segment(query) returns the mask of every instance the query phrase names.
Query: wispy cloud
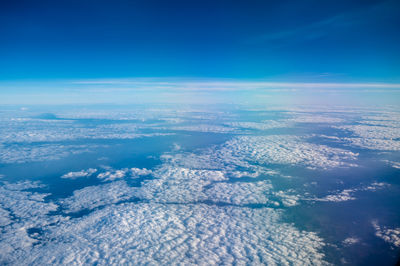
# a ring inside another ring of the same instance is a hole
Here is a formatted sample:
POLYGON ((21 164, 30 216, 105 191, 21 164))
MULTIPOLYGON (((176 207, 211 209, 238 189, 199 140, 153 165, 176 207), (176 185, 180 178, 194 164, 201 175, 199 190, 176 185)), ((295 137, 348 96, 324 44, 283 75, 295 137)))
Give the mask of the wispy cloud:
POLYGON ((108 79, 102 80, 85 80, 73 81, 72 84, 79 85, 86 85, 88 89, 94 89, 102 91, 112 90, 121 91, 128 91, 134 89, 161 89, 167 90, 171 89, 186 90, 210 90, 221 91, 238 90, 277 89, 400 89, 400 83, 380 83, 376 82, 368 83, 344 83, 300 82, 259 81, 225 80, 202 80, 198 81, 182 80, 171 80, 161 81, 158 79, 151 80, 133 79, 108 79))
POLYGON ((331 35, 350 31, 359 26, 371 22, 370 18, 375 14, 377 9, 385 7, 385 0, 383 2, 367 5, 357 9, 349 11, 338 13, 307 24, 299 25, 286 29, 282 29, 278 31, 262 34, 249 41, 254 42, 262 42, 266 41, 279 42, 284 42, 289 41, 291 43, 310 41, 331 35))
POLYGON ((72 104, 101 103, 136 103, 153 102, 208 103, 249 102, 257 101, 266 103, 266 98, 275 103, 291 101, 298 102, 302 100, 297 96, 302 96, 304 101, 311 101, 326 102, 329 97, 329 102, 333 101, 334 96, 340 103, 347 99, 359 99, 360 95, 371 95, 378 92, 379 97, 374 97, 373 101, 395 101, 400 91, 400 83, 374 82, 288 82, 276 80, 214 79, 168 78, 130 78, 120 79, 98 79, 64 80, 30 83, 21 82, 7 85, 0 82, 0 104, 72 104), (348 93, 353 93, 350 98, 348 93), (348 96, 343 96, 344 92, 348 96))
POLYGON ((345 83, 297 82, 243 81, 238 80, 220 81, 195 81, 179 80, 171 81, 147 80, 147 81, 132 79, 112 79, 108 80, 87 80, 73 81, 73 85, 84 85, 74 88, 77 89, 87 88, 85 89, 104 92, 111 91, 126 91, 142 89, 143 90, 167 90, 206 91, 226 91, 249 90, 280 90, 303 89, 323 89, 327 90, 338 89, 358 89, 362 90, 371 89, 400 89, 400 83, 379 83, 375 82, 369 83, 345 83))

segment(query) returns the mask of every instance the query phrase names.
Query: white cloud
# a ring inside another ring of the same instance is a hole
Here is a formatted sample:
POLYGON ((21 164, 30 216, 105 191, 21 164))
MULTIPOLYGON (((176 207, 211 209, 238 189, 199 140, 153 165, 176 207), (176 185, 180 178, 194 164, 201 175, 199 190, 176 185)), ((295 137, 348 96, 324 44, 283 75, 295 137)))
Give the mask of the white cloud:
POLYGON ((234 171, 237 167, 251 169, 257 168, 258 165, 278 164, 302 166, 312 169, 320 168, 325 169, 340 167, 352 167, 357 165, 353 163, 358 158, 358 153, 354 153, 350 151, 338 148, 334 148, 324 145, 320 145, 307 142, 307 138, 288 135, 270 135, 266 136, 243 136, 235 137, 221 145, 198 151, 196 154, 192 153, 165 154, 160 157, 170 164, 176 165, 188 168, 201 169, 222 169, 226 171, 234 171))
POLYGON ((130 168, 130 174, 132 178, 137 178, 143 176, 147 176, 152 174, 152 170, 151 170, 144 168, 130 168))
POLYGON ((112 181, 125 178, 125 177, 132 178, 138 178, 143 176, 147 176, 152 174, 152 171, 148 169, 144 168, 125 168, 116 170, 112 169, 108 169, 108 170, 97 175, 97 178, 101 179, 103 181, 112 181))
POLYGON ((241 178, 245 177, 256 178, 260 176, 260 172, 256 171, 255 172, 241 171, 231 171, 233 172, 228 172, 229 176, 235 178, 241 178))
POLYGON ((342 167, 355 166, 347 161, 353 161, 357 158, 358 154, 342 149, 329 147, 325 145, 314 144, 305 142, 303 138, 286 135, 272 135, 270 136, 244 136, 235 138, 225 144, 223 151, 230 156, 234 156, 243 160, 254 161, 261 164, 279 164, 302 165, 311 168, 325 168, 342 167))
POLYGON ((93 144, 81 145, 74 145, 50 144, 40 144, 31 146, 29 145, 20 145, 18 144, 5 146, 0 143, 0 163, 10 164, 13 163, 42 162, 40 161, 58 160, 74 154, 78 154, 83 153, 90 152, 97 148, 102 147, 106 147, 106 145, 97 145, 93 144))
POLYGON ((90 168, 86 170, 83 170, 75 172, 70 172, 61 176, 61 178, 68 179, 74 179, 82 177, 88 177, 92 175, 96 172, 97 172, 97 169, 90 168))
POLYGON ((334 194, 328 195, 322 198, 316 198, 312 200, 318 201, 335 202, 339 202, 351 200, 353 200, 357 199, 353 196, 351 195, 358 190, 350 189, 346 189, 334 194))
POLYGON ((227 125, 238 128, 252 129, 261 130, 266 130, 278 128, 283 128, 290 127, 293 125, 285 121, 267 120, 265 120, 261 122, 230 122, 224 123, 227 125))
MULTIPOLYGON (((142 122, 118 123, 115 121, 111 124, 101 124, 94 126, 88 126, 73 120, 61 119, 63 120, 53 120, 26 118, 11 118, 4 121, 4 123, 0 124, 0 130, 4 131, 0 136, 0 143, 24 143, 47 142, 54 142, 76 140, 99 139, 131 139, 164 135, 171 135, 171 133, 164 133, 160 132, 152 133, 140 133, 139 130, 143 128, 151 128, 152 124, 145 124, 142 122)), ((87 114, 89 119, 94 119, 91 115, 87 114)), ((72 112, 71 117, 76 117, 72 112)), ((95 114, 92 115, 96 118, 95 114)), ((110 116, 114 119, 113 115, 110 116)))
POLYGON ((234 128, 216 125, 200 124, 198 125, 176 126, 166 128, 164 129, 183 131, 203 132, 222 133, 230 133, 234 131, 236 129, 234 128))
POLYGON ((89 186, 79 190, 75 190, 72 196, 69 197, 60 201, 61 205, 66 213, 77 212, 86 209, 93 209, 98 207, 107 205, 130 199, 134 196, 135 188, 129 187, 125 181, 117 181, 115 182, 109 183, 96 186, 89 186))
POLYGON ((387 139, 387 140, 400 138, 400 132, 398 127, 377 126, 367 125, 345 125, 341 126, 336 126, 335 128, 352 131, 355 134, 360 137, 364 139, 387 139))
POLYGON ((400 149, 400 141, 396 140, 388 139, 379 139, 371 138, 373 139, 359 138, 343 138, 344 141, 350 143, 350 145, 367 149, 375 150, 390 151, 399 151, 400 149))
POLYGON ((312 83, 290 82, 251 81, 244 81, 236 80, 232 81, 214 80, 192 81, 181 79, 174 80, 168 79, 154 78, 156 79, 110 79, 106 80, 102 79, 92 80, 85 80, 73 81, 74 84, 95 85, 111 86, 114 87, 117 85, 131 85, 124 90, 131 90, 139 88, 144 88, 149 89, 153 88, 171 90, 245 90, 282 88, 323 89, 328 89, 353 88, 364 89, 377 88, 396 89, 400 88, 400 84, 392 83, 312 83))
POLYGON ((140 189, 137 193, 136 196, 143 199, 151 199, 157 202, 183 203, 203 201, 208 199, 206 194, 204 194, 204 187, 211 184, 216 181, 222 181, 227 180, 222 171, 200 170, 195 170, 165 165, 154 172, 155 179, 144 181, 140 189))
POLYGON ((273 205, 277 202, 272 202, 270 198, 271 191, 273 188, 270 182, 266 181, 260 181, 258 182, 238 182, 230 183, 220 182, 213 184, 210 188, 205 191, 205 193, 210 201, 217 202, 228 203, 237 205, 258 204, 266 204, 268 203, 273 205))
POLYGON ((378 223, 377 221, 373 221, 372 224, 376 232, 375 233, 376 236, 382 239, 387 242, 396 247, 400 247, 400 228, 393 228, 381 227, 378 223))
POLYGON ((355 237, 349 237, 342 241, 342 243, 346 246, 348 246, 356 244, 360 242, 360 239, 355 237))
POLYGON ((38 243, 37 239, 29 233, 29 229, 36 228, 41 228, 58 222, 66 219, 56 215, 49 215, 51 212, 56 211, 59 207, 54 203, 45 199, 51 194, 24 191, 28 189, 43 187, 39 183, 26 181, 17 183, 5 183, 0 186, 0 227, 1 232, 0 237, 0 262, 6 264, 20 253, 30 249, 34 243, 38 243))
POLYGON ((393 161, 387 160, 382 160, 388 164, 392 167, 398 169, 400 169, 400 162, 393 161))
POLYGON ((338 123, 342 123, 346 120, 345 119, 330 115, 319 115, 311 113, 306 113, 296 112, 292 113, 291 114, 295 117, 285 120, 289 122, 302 123, 330 123, 334 124, 338 123))
POLYGON ((357 198, 353 195, 357 192, 362 191, 375 191, 379 189, 382 189, 389 186, 389 184, 381 182, 374 182, 369 185, 363 186, 362 186, 358 188, 349 189, 345 189, 341 191, 337 191, 335 194, 331 194, 326 196, 322 198, 318 198, 306 199, 307 200, 321 201, 332 202, 339 202, 351 200, 355 200, 357 198))
POLYGON ((365 120, 359 121, 360 124, 349 125, 335 126, 335 128, 351 132, 355 137, 349 137, 341 139, 351 145, 368 149, 379 150, 392 151, 396 151, 400 150, 400 118, 399 114, 388 117, 384 113, 379 116, 366 117, 369 119, 375 119, 373 120, 365 120))
POLYGON ((280 216, 278 212, 269 208, 259 209, 208 206, 203 204, 176 205, 172 204, 140 203, 136 204, 124 204, 105 208, 94 212, 84 217, 63 223, 46 232, 46 238, 50 240, 44 245, 37 245, 27 252, 11 258, 11 262, 26 264, 69 264, 73 263, 86 264, 96 263, 102 265, 131 263, 136 265, 151 264, 183 264, 187 265, 234 264, 266 264, 270 265, 301 264, 325 264, 323 255, 320 251, 324 244, 320 238, 313 233, 297 230, 291 225, 279 222, 280 216))

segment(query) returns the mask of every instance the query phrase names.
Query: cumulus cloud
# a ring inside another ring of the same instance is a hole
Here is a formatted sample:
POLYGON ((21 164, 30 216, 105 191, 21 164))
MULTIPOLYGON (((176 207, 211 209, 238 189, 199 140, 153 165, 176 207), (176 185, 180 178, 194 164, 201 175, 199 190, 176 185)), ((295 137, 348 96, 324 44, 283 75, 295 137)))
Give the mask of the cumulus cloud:
POLYGON ((238 182, 230 183, 220 182, 213 184, 210 188, 205 191, 205 193, 211 201, 227 203, 239 205, 254 204, 265 204, 269 203, 273 204, 276 202, 272 202, 269 196, 273 187, 270 182, 266 181, 260 181, 258 182, 238 182))
POLYGON ((229 171, 233 171, 238 167, 250 169, 254 168, 258 165, 281 164, 287 165, 302 166, 312 169, 326 169, 338 167, 352 167, 357 165, 353 162, 357 159, 358 154, 347 150, 307 142, 307 138, 288 135, 268 135, 266 136, 243 136, 235 137, 221 145, 212 147, 195 153, 165 154, 160 157, 166 162, 176 165, 198 169, 223 169, 229 171))
POLYGON ((130 199, 134 197, 135 188, 129 187, 125 181, 118 181, 110 183, 94 186, 89 186, 79 190, 75 190, 72 196, 69 197, 60 201, 60 203, 66 213, 76 212, 81 211, 87 209, 93 209, 98 207, 116 203, 119 202, 130 199))
MULTIPOLYGON (((239 178, 248 177, 252 178, 256 178, 260 176, 260 172, 258 171, 251 172, 245 171, 231 171, 226 173, 230 176, 228 177, 239 178)), ((274 173, 271 169, 270 173, 273 174, 277 173, 275 171, 274 173)))
POLYGON ((86 145, 63 145, 53 143, 55 144, 44 144, 29 146, 31 145, 4 145, 0 144, 0 163, 10 164, 13 163, 42 162, 40 161, 58 160, 66 157, 71 155, 83 153, 91 152, 97 148, 101 147, 105 147, 107 145, 84 144, 86 145))
POLYGON ((176 167, 166 165, 154 172, 155 179, 144 181, 140 189, 137 193, 136 196, 143 199, 151 199, 160 202, 183 203, 203 201, 208 199, 206 194, 204 194, 204 187, 213 183, 211 182, 228 180, 222 171, 198 170, 176 167))
POLYGON ((355 166, 347 161, 353 161, 357 158, 358 154, 346 150, 310 143, 299 137, 284 135, 272 135, 270 136, 243 136, 235 138, 227 142, 224 147, 224 151, 228 154, 234 155, 236 157, 242 158, 242 160, 250 160, 262 164, 280 164, 303 165, 309 168, 325 168, 342 167, 355 166))
POLYGON ((102 180, 103 181, 112 181, 125 178, 125 177, 132 178, 138 178, 144 176, 148 176, 152 174, 152 171, 148 169, 144 168, 129 168, 117 169, 117 170, 108 168, 110 169, 97 175, 97 178, 102 180))
POLYGON ((350 132, 355 136, 353 137, 343 138, 343 140, 351 145, 367 149, 378 150, 392 151, 396 151, 400 150, 400 117, 397 113, 397 116, 390 117, 390 121, 387 116, 382 116, 368 117, 369 119, 373 118, 377 120, 365 120, 359 121, 359 124, 347 125, 335 126, 335 128, 350 132))
POLYGON ((70 172, 61 176, 61 178, 68 179, 74 179, 82 177, 88 177, 92 175, 96 172, 97 172, 97 169, 90 168, 86 170, 83 170, 75 172, 70 172))
POLYGON ((393 228, 381 227, 376 220, 371 223, 375 230, 375 235, 380 238, 392 245, 396 247, 400 247, 400 228, 393 228))
POLYGON ((400 169, 400 162, 393 161, 387 160, 382 160, 388 164, 392 167, 398 169, 400 169))
POLYGON ((355 237, 349 237, 347 238, 342 241, 343 245, 348 246, 356 244, 360 242, 360 239, 355 237))
POLYGON ((29 189, 42 187, 42 185, 36 182, 31 182, 27 181, 16 183, 5 183, 0 186, 0 227, 1 232, 0 237, 0 263, 6 263, 17 254, 30 249, 38 240, 31 234, 29 230, 39 228, 50 225, 66 219, 57 215, 48 215, 52 212, 56 211, 58 207, 55 203, 45 200, 49 193, 41 193, 25 191, 29 189))
POLYGON ((88 139, 131 139, 161 135, 170 135, 170 134, 160 132, 150 133, 141 133, 138 131, 142 128, 148 128, 149 125, 137 122, 135 123, 119 123, 115 120, 113 124, 101 124, 94 126, 90 126, 71 120, 64 119, 60 120, 50 119, 52 120, 41 119, 26 118, 22 119, 13 119, 6 121, 0 129, 5 128, 4 132, 0 137, 0 142, 5 143, 24 143, 47 142, 53 142, 88 139))
POLYGON ((382 189, 389 186, 389 184, 381 182, 374 182, 369 185, 363 186, 357 188, 349 189, 345 189, 341 191, 337 191, 336 193, 328 195, 322 198, 316 198, 310 199, 316 201, 337 202, 347 201, 351 200, 355 200, 357 198, 353 195, 357 192, 364 191, 375 191, 379 189, 382 189))
MULTIPOLYGON (((223 143, 189 152, 177 145, 161 157, 161 164, 154 169, 138 168, 115 169, 110 167, 94 168, 66 173, 62 178, 72 178, 86 177, 96 174, 100 184, 75 190, 71 196, 52 202, 47 200, 48 193, 28 192, 27 188, 39 188, 40 184, 22 183, 4 185, 0 194, 0 224, 4 229, 0 244, 6 251, 2 252, 0 261, 12 264, 125 264, 263 264, 274 265, 297 264, 325 264, 322 252, 323 240, 314 233, 296 229, 294 225, 282 222, 282 215, 287 208, 297 205, 309 195, 300 195, 296 190, 274 185, 274 178, 284 176, 274 169, 276 165, 304 167, 311 169, 326 169, 354 166, 359 155, 348 150, 312 143, 308 137, 288 135, 267 135, 263 130, 293 126, 297 123, 344 123, 344 119, 323 115, 312 116, 304 113, 291 113, 292 118, 276 120, 229 122, 217 126, 208 121, 199 123, 195 126, 179 125, 189 117, 203 121, 212 117, 204 113, 172 113, 178 120, 170 120, 158 110, 161 117, 149 115, 142 119, 159 119, 151 127, 156 130, 161 128, 188 131, 228 133, 237 132, 241 134, 223 143), (139 187, 129 186, 131 178, 141 182, 139 187), (58 210, 64 217, 53 215, 58 210), (165 127, 165 122, 172 124, 165 127)), ((99 125, 80 133, 77 128, 73 129, 74 138, 87 133, 88 138, 131 138, 139 135, 140 126, 127 120, 127 124, 99 125)), ((308 198, 308 200, 337 202, 355 199, 358 191, 373 191, 384 187, 388 184, 375 182, 369 185, 335 191, 320 198, 308 198)), ((69 147, 52 150, 58 143, 36 145, 49 148, 41 153, 33 152, 32 158, 62 158, 75 150, 69 147)), ((395 231, 379 227, 377 235, 392 239, 395 231)), ((343 241, 344 246, 357 244, 358 238, 350 237, 343 241)), ((30 138, 28 133, 25 140, 29 141, 41 139, 34 134, 30 138)), ((125 114, 126 120, 141 116, 125 114)), ((0 146, 0 153, 5 150, 10 147, 0 146)), ((29 156, 23 155, 21 161, 26 161, 29 156)), ((384 127, 380 125, 364 124, 368 126, 384 127)))
MULTIPOLYGON (((16 197, 26 203, 26 198, 33 197, 44 205, 34 207, 34 213, 27 213, 24 220, 29 221, 34 216, 38 216, 42 231, 40 235, 23 230, 23 234, 9 229, 0 243, 4 250, 1 255, 1 261, 13 264, 57 264, 80 263, 119 264, 128 261, 135 264, 172 264, 176 263, 205 265, 211 263, 219 264, 252 263, 275 265, 295 263, 310 264, 326 264, 321 249, 325 244, 315 233, 297 230, 293 225, 280 222, 281 211, 269 208, 220 207, 203 203, 189 204, 200 200, 241 204, 264 203, 269 201, 268 196, 280 198, 282 193, 273 194, 272 185, 267 181, 252 183, 239 182, 226 184, 227 179, 222 171, 194 170, 164 165, 152 173, 156 179, 144 181, 141 187, 129 187, 125 181, 119 181, 88 187, 74 191, 73 195, 59 202, 66 213, 75 212, 88 209, 93 211, 81 218, 65 219, 56 219, 50 224, 49 212, 58 209, 56 204, 42 202, 47 195, 21 191, 21 189, 39 187, 41 184, 29 183, 10 184, 6 191, 13 191, 12 196, 2 193, 4 200, 16 197), (137 197, 150 202, 123 203, 137 197), (17 240, 20 246, 17 250, 12 246, 17 240)), ((10 222, 8 210, 3 210, 5 219, 1 220, 7 227, 10 222)), ((133 168, 136 174, 149 174, 146 170, 133 168)), ((16 202, 8 202, 14 206, 16 202)))
POLYGON ((297 230, 292 225, 278 222, 280 215, 274 210, 266 208, 262 209, 255 209, 228 207, 212 207, 202 204, 177 205, 173 204, 139 203, 137 204, 123 204, 102 209, 84 217, 66 222, 46 232, 46 238, 51 240, 44 245, 36 245, 27 253, 21 253, 19 257, 11 257, 10 261, 26 264, 62 264, 75 263, 91 264, 96 263, 101 265, 131 263, 136 265, 151 264, 194 264, 198 265, 221 264, 246 264, 250 263, 274 265, 291 264, 325 264, 323 255, 320 251, 324 244, 320 238, 313 233, 297 230))
POLYGON ((352 189, 346 189, 334 194, 328 195, 322 198, 316 198, 312 200, 318 201, 337 202, 339 202, 351 200, 355 200, 356 198, 353 196, 351 195, 358 190, 352 189))

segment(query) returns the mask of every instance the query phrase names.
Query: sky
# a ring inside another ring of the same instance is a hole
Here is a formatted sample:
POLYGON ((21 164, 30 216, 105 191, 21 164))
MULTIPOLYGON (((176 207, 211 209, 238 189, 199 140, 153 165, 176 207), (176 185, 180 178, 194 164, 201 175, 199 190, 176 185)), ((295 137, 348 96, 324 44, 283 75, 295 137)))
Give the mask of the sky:
POLYGON ((300 83, 373 83, 400 84, 400 2, 396 1, 240 1, 120 1, 83 0, 79 1, 35 1, 1 0, 0 8, 0 94, 4 94, 2 103, 7 103, 9 91, 45 93, 49 90, 49 81, 52 88, 69 86, 75 88, 77 83, 87 80, 109 80, 118 81, 113 86, 119 88, 120 80, 133 79, 165 79, 221 81, 300 83))

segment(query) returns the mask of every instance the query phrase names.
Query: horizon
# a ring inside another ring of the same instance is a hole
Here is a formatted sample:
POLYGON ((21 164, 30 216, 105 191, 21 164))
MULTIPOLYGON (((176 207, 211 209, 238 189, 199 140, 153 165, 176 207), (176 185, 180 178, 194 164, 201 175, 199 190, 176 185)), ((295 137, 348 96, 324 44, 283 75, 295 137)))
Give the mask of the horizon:
POLYGON ((193 0, 0 0, 0 265, 347 265, 396 265, 400 260, 400 0, 280 0, 193 0))

